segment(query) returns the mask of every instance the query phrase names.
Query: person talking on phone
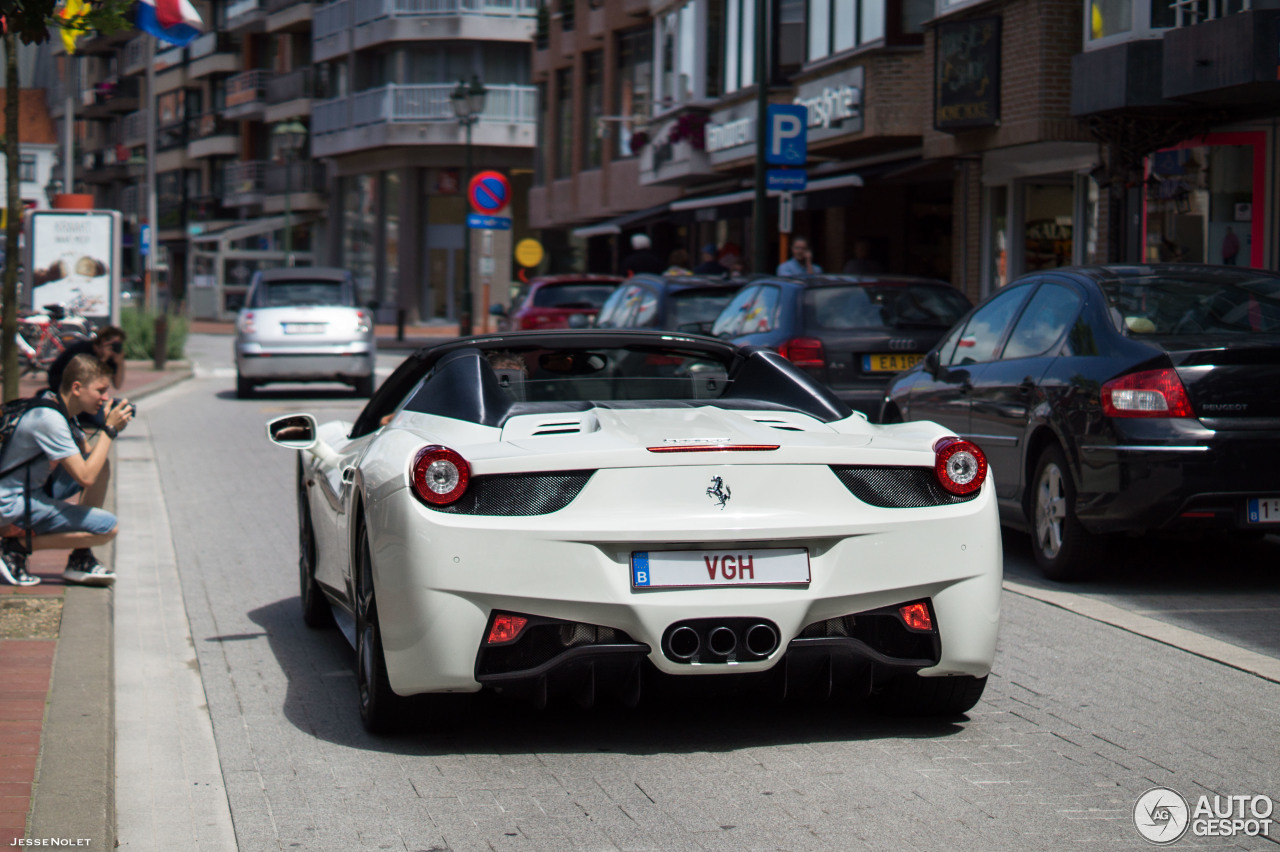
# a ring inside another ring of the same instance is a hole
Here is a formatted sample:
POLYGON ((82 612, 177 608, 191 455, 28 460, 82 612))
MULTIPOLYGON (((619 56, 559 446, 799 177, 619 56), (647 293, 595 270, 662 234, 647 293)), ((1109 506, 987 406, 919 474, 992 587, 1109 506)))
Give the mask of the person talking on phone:
MULTIPOLYGON (((98 329, 92 338, 68 345, 48 369, 48 387, 56 392, 60 390, 62 377, 67 365, 76 355, 83 354, 93 355, 105 366, 111 387, 118 390, 123 386, 126 374, 126 363, 124 355, 124 345, 128 337, 122 328, 109 325, 98 329)), ((82 414, 79 419, 84 426, 100 429, 104 422, 104 409, 82 414)))

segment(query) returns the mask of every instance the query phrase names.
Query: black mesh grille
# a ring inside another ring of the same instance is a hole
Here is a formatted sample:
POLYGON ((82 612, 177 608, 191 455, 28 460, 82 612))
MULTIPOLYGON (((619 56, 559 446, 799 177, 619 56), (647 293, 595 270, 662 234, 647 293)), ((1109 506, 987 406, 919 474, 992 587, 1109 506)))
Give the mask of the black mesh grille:
POLYGON ((832 466, 832 470, 840 480, 859 500, 870 505, 887 508, 914 508, 945 505, 966 502, 975 498, 979 492, 975 491, 964 495, 952 494, 941 487, 932 468, 922 467, 855 466, 832 466))
POLYGON ((477 476, 471 482, 462 498, 447 506, 424 505, 439 511, 461 514, 497 516, 527 516, 548 514, 564 508, 577 496, 595 471, 561 471, 535 474, 504 474, 477 476))

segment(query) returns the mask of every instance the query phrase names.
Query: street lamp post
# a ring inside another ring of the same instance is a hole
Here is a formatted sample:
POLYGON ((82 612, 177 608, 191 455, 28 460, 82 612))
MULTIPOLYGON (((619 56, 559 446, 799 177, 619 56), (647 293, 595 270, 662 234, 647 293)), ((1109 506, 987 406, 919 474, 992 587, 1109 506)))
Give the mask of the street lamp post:
POLYGON ((62 180, 52 176, 44 188, 51 208, 55 205, 55 199, 63 193, 64 184, 62 180))
POLYGON ((294 119, 277 125, 272 130, 272 135, 276 143, 278 151, 284 160, 286 176, 284 242, 285 266, 293 267, 291 206, 292 184, 292 170, 306 139, 307 129, 300 121, 294 119))
MULTIPOLYGON (((462 185, 468 187, 471 179, 472 163, 472 127, 480 118, 483 112, 487 90, 477 76, 473 75, 470 84, 460 81, 451 94, 450 100, 458 121, 465 129, 465 164, 462 185)), ((464 265, 463 288, 458 300, 459 336, 472 334, 472 282, 471 269, 472 265, 470 227, 464 227, 464 265)))

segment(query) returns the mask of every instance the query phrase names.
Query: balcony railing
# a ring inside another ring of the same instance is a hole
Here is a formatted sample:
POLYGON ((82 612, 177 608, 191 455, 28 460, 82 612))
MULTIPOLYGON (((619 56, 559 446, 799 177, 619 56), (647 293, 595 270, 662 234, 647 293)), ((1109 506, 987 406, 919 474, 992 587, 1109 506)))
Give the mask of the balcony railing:
POLYGON ((226 20, 230 21, 239 16, 253 12, 262 8, 261 0, 235 0, 226 7, 226 20))
POLYGON ((145 140, 146 132, 147 110, 139 110, 128 115, 124 118, 123 127, 123 138, 126 140, 136 140, 141 139, 145 140))
POLYGON ((406 17, 431 17, 471 15, 510 17, 535 17, 538 0, 341 0, 336 3, 319 8, 313 13, 312 36, 316 40, 331 36, 348 28, 387 18, 406 17))
POLYGON ((261 69, 255 69, 238 74, 228 78, 226 82, 226 91, 224 108, 240 106, 262 100, 264 95, 268 72, 261 69))
POLYGON ((211 112, 187 118, 187 132, 189 141, 219 136, 239 135, 239 128, 238 123, 223 119, 216 113, 211 112))
MULTIPOLYGON (((312 110, 312 132, 316 135, 338 132, 354 127, 388 123, 457 122, 449 98, 456 84, 410 85, 394 84, 315 104, 312 110)), ((481 122, 533 124, 537 121, 537 90, 535 86, 509 85, 488 87, 484 111, 480 117, 481 122)))
POLYGON ((268 104, 278 104, 297 99, 314 97, 314 76, 311 68, 299 68, 279 76, 273 76, 267 81, 266 90, 266 100, 268 104))
POLYGON ((265 191, 267 195, 282 195, 286 193, 323 192, 326 188, 326 175, 324 162, 304 160, 292 163, 287 166, 279 163, 273 163, 271 168, 266 172, 265 191))
POLYGON ((221 34, 217 31, 210 31, 200 36, 190 43, 187 48, 189 59, 193 61, 218 52, 221 45, 221 34))
POLYGON ((1251 0, 1174 0, 1171 4, 1175 11, 1175 27, 1191 26, 1209 20, 1213 20, 1244 11, 1250 11, 1252 7, 1251 0))
POLYGON ((156 146, 158 150, 166 150, 187 145, 187 126, 185 122, 180 122, 156 128, 156 146))
POLYGON ((224 178, 224 196, 230 198, 263 193, 265 185, 265 177, 271 164, 265 161, 249 161, 236 163, 227 167, 224 178))

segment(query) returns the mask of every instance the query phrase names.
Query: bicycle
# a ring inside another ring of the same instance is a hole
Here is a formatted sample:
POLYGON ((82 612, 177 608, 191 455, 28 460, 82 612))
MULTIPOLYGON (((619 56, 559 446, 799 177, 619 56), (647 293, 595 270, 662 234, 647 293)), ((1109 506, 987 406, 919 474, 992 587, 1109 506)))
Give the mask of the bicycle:
POLYGON ((23 362, 21 376, 40 370, 46 370, 59 357, 69 344, 90 339, 88 334, 72 325, 75 321, 63 324, 67 312, 60 304, 45 305, 43 312, 35 312, 18 318, 18 349, 23 362))

